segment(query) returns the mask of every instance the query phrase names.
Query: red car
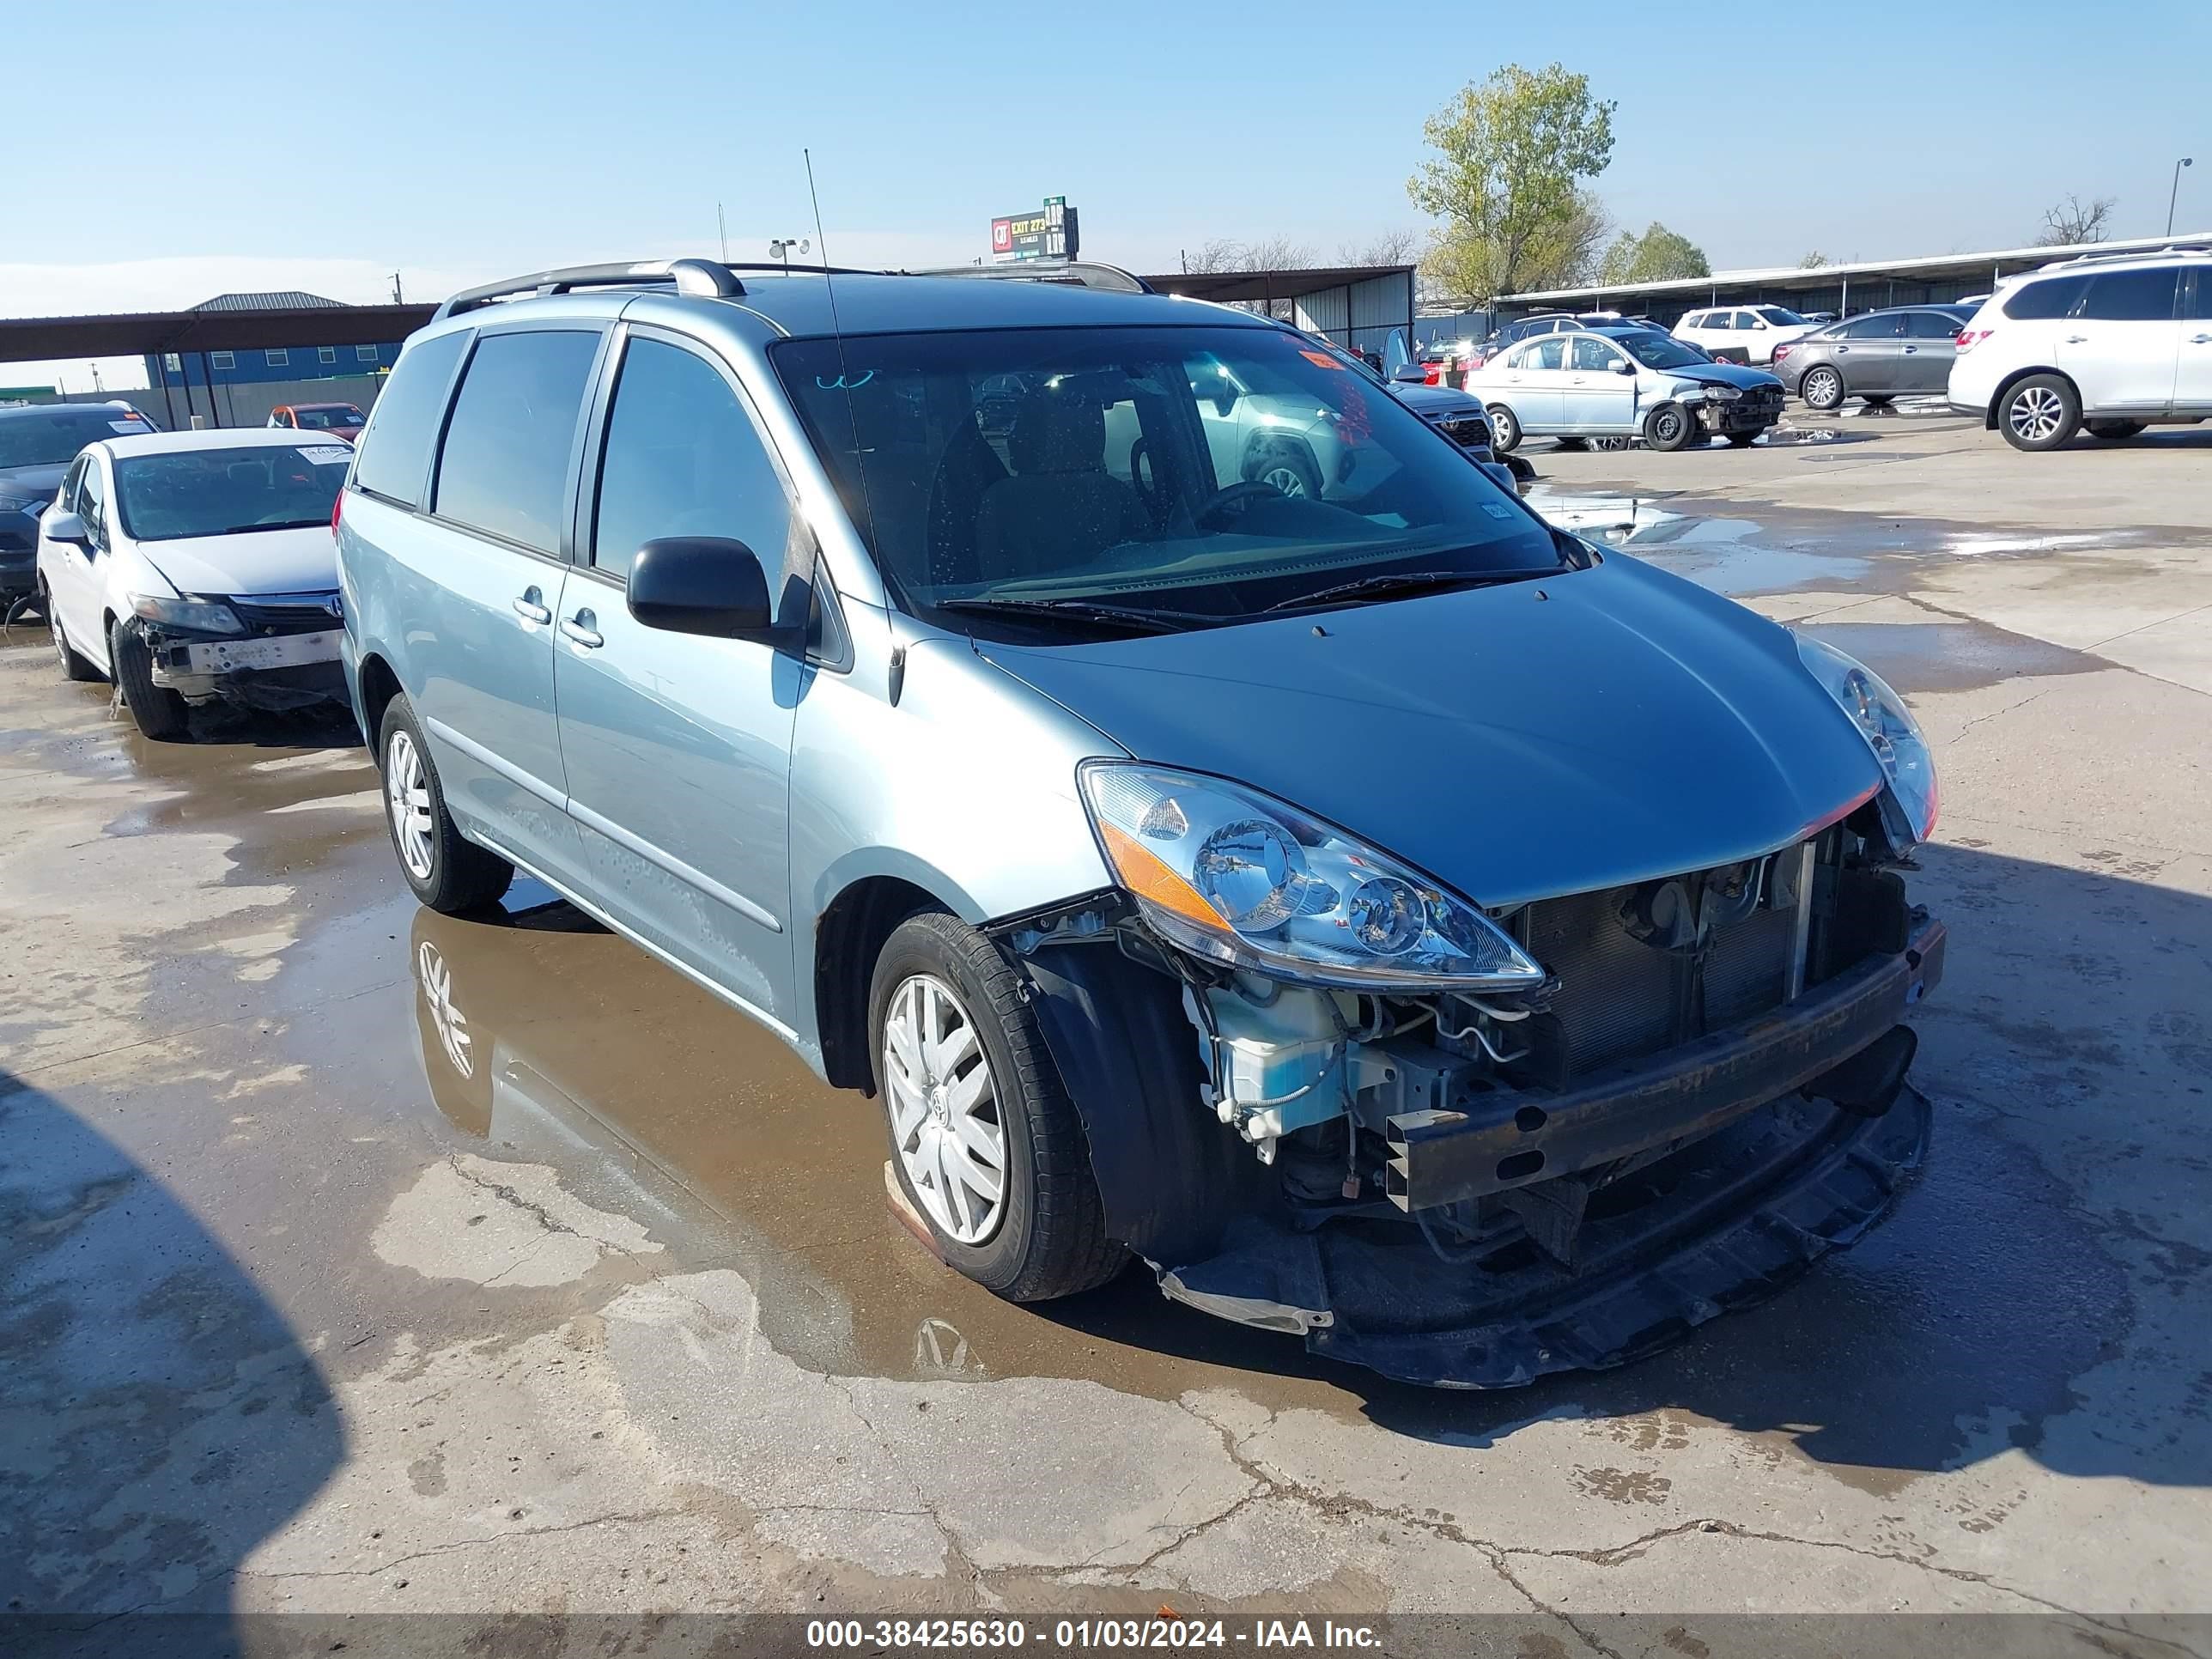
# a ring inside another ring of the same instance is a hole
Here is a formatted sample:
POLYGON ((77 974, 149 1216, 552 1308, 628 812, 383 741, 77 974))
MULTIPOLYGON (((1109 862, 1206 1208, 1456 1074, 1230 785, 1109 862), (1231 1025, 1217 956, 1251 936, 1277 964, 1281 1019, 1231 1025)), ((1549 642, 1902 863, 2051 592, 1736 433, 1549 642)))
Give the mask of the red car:
POLYGON ((271 410, 267 426, 325 434, 350 442, 366 425, 367 416, 358 406, 346 403, 319 403, 279 405, 271 410))

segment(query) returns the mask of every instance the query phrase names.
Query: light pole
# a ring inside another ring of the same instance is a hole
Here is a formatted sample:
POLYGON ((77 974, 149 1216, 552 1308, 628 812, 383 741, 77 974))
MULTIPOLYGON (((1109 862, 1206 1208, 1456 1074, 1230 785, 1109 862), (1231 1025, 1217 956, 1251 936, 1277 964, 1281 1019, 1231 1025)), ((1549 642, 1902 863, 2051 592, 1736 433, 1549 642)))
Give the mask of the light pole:
POLYGON ((2166 233, 2170 236, 2172 231, 2175 205, 2178 196, 2179 179, 2181 170, 2193 165, 2193 158, 2185 157, 2178 159, 2174 168, 2169 201, 2169 212, 2166 233))
POLYGON ((810 242, 802 239, 774 239, 769 245, 771 256, 781 260, 787 276, 791 255, 794 251, 803 256, 809 251, 810 242))

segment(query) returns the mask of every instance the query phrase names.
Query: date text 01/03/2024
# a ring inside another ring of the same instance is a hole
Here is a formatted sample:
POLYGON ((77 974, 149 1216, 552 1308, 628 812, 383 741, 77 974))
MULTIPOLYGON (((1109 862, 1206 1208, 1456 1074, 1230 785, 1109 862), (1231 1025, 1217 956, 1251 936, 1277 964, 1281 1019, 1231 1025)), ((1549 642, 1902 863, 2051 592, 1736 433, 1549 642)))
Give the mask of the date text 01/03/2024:
POLYGON ((1212 1648, 1374 1650, 1381 1638, 1369 1626, 1291 1617, 1235 1621, 1164 1616, 1152 1618, 1063 1618, 1034 1627, 1018 1618, 906 1620, 824 1620, 810 1621, 805 1631, 808 1647, 828 1650, 863 1648, 878 1652, 951 1650, 990 1654, 1034 1647, 1044 1652, 1104 1650, 1176 1650, 1212 1648))

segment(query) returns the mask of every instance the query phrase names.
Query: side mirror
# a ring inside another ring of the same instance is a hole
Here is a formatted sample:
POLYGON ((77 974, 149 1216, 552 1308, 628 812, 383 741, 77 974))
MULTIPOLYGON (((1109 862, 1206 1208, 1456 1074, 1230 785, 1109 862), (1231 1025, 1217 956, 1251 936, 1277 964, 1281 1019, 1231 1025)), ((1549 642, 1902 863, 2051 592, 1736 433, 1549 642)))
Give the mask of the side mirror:
POLYGON ((1426 384, 1426 373, 1419 364, 1410 362, 1401 365, 1391 373, 1389 378, 1393 382, 1400 384, 1423 385, 1426 384))
POLYGON ((745 544, 732 538, 675 537, 650 539, 635 554, 627 577, 627 604, 631 615, 643 625, 657 629, 781 646, 800 630, 779 630, 774 625, 766 579, 758 558, 745 544))
POLYGON ((73 512, 57 511, 52 513, 46 518, 42 526, 43 532, 49 540, 82 546, 89 545, 90 538, 88 528, 81 516, 73 512))
POLYGON ((1613 373, 1622 375, 1634 375, 1637 371, 1636 365, 1627 360, 1617 358, 1613 362, 1613 373))
POLYGON ((1755 319, 1752 326, 1756 330, 1765 331, 1771 326, 1765 319, 1755 319))

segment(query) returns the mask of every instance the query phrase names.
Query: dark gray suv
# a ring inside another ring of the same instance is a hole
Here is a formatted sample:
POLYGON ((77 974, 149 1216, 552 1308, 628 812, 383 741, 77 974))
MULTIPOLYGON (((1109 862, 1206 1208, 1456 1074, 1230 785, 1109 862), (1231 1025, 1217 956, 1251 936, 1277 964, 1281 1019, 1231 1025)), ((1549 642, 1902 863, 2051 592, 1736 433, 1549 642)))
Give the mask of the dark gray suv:
POLYGON ((69 465, 88 443, 123 434, 151 430, 137 412, 121 404, 34 405, 0 409, 0 615, 34 591, 39 520, 53 499, 69 465))

